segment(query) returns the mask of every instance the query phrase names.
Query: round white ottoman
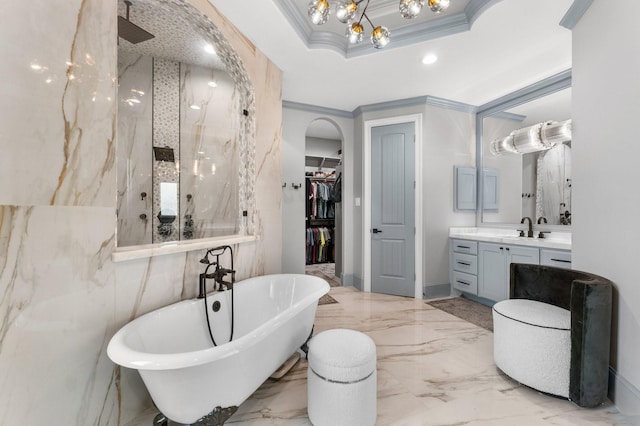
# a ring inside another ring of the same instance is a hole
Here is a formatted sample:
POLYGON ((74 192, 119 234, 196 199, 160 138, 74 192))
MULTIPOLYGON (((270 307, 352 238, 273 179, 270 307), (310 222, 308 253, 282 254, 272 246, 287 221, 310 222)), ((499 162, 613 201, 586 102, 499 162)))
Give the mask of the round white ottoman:
POLYGON ((553 305, 526 299, 509 299, 496 303, 493 308, 494 342, 494 359, 497 367, 510 377, 525 385, 543 392, 568 398, 569 394, 571 350, 571 311, 553 305))
POLYGON ((375 424, 377 412, 376 347, 372 339, 361 332, 345 329, 332 329, 318 334, 310 340, 308 356, 308 413, 311 423, 316 426, 367 426, 375 424))

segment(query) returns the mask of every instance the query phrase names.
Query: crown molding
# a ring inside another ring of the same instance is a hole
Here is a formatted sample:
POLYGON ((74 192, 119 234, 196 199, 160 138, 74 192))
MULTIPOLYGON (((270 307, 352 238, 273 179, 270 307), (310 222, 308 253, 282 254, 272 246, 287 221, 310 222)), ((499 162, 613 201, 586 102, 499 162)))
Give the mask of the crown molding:
POLYGON ((467 17, 468 22, 470 27, 472 26, 476 19, 484 13, 488 9, 495 4, 496 4, 503 0, 471 0, 465 7, 464 12, 467 17))
POLYGON ((397 100, 383 102, 365 105, 360 106, 353 111, 353 115, 356 116, 369 112, 399 108, 404 107, 420 105, 424 105, 427 100, 427 96, 420 96, 418 97, 408 98, 397 100))
POLYGON ((316 113, 322 115, 327 115, 348 118, 354 118, 353 112, 346 111, 332 108, 318 106, 290 101, 282 100, 282 107, 295 110, 316 113))
MULTIPOLYGON (((467 31, 470 29, 470 24, 466 14, 463 12, 446 16, 408 26, 392 31, 391 38, 391 42, 385 48, 385 50, 404 47, 424 41, 431 40, 467 31)), ((344 39, 343 42, 347 50, 345 56, 348 58, 371 54, 378 51, 368 43, 361 43, 354 45, 349 45, 344 39)))
POLYGON ((491 117, 499 118, 504 119, 511 120, 519 122, 523 122, 526 118, 527 116, 519 114, 511 113, 503 111, 491 115, 491 117))
MULTIPOLYGON (((489 8, 503 0, 471 0, 465 7, 463 12, 449 15, 397 29, 392 31, 392 41, 384 50, 405 47, 417 43, 469 31, 477 19, 489 8)), ((350 45, 344 36, 330 31, 319 31, 295 6, 295 0, 273 0, 297 34, 309 49, 325 49, 333 51, 347 58, 357 57, 378 52, 367 43, 350 45)), ((594 0, 574 0, 559 24, 565 28, 572 29, 579 21, 594 0)), ((385 3, 379 8, 388 8, 385 3)))
MULTIPOLYGON (((462 12, 451 15, 447 15, 424 22, 411 25, 392 31, 392 40, 385 50, 403 47, 417 43, 467 31, 471 28, 474 21, 491 6, 503 0, 471 0, 462 12)), ((319 31, 295 5, 295 0, 273 0, 308 49, 327 49, 340 54, 346 58, 357 57, 374 53, 378 51, 367 43, 361 43, 357 45, 350 45, 345 36, 329 31, 319 31)), ((387 8, 387 4, 379 6, 387 8)))
MULTIPOLYGON (((369 112, 421 105, 428 105, 436 107, 454 110, 467 113, 476 113, 478 109, 476 106, 447 99, 431 96, 421 96, 417 97, 409 98, 359 106, 351 112, 343 110, 290 101, 282 100, 282 107, 285 108, 309 112, 325 115, 335 116, 347 118, 353 118, 364 113, 369 112)), ((525 117, 517 114, 503 113, 503 118, 513 119, 521 122, 525 117)))
POLYGON ((496 114, 497 113, 538 98, 564 89, 570 87, 572 82, 572 70, 568 69, 513 92, 482 105, 478 109, 478 117, 483 117, 496 114))
POLYGON ((572 30, 575 26, 580 20, 584 14, 591 5, 594 0, 574 0, 574 1, 560 22, 560 25, 568 29, 572 30))
POLYGON ((426 104, 429 105, 468 113, 476 113, 478 108, 477 106, 472 105, 447 99, 431 96, 426 96, 426 104))

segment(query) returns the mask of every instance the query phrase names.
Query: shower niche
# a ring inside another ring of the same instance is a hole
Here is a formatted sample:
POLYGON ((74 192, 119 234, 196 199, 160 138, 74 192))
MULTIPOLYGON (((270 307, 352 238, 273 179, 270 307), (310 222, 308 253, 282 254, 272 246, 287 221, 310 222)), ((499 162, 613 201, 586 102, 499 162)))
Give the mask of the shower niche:
POLYGON ((206 17, 187 3, 177 0, 132 0, 131 4, 118 3, 119 16, 153 36, 138 42, 137 38, 121 32, 118 47, 118 112, 117 116, 118 222, 117 247, 143 246, 174 241, 253 234, 254 145, 255 127, 253 89, 243 65, 229 44, 206 17))

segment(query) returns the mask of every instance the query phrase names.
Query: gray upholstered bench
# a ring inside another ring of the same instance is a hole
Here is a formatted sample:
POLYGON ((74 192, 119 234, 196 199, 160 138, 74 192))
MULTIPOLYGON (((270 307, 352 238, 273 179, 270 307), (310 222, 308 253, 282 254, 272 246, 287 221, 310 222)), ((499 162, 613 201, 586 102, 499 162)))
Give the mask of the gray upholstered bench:
POLYGON ((511 264, 510 281, 510 299, 496 303, 493 310, 494 328, 494 357, 497 367, 506 374, 523 384, 544 392, 568 398, 583 407, 594 407, 607 400, 611 317, 612 283, 605 278, 585 272, 540 265, 511 264))

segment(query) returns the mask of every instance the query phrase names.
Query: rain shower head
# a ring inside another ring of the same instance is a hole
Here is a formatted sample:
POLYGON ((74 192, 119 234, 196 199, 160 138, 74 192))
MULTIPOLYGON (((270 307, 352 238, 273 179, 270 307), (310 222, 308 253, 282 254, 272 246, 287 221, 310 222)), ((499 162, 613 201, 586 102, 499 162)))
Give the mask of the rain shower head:
POLYGON ((133 23, 129 20, 129 10, 131 5, 131 1, 125 1, 126 7, 126 18, 118 15, 118 35, 133 44, 136 44, 150 39, 155 37, 155 36, 137 25, 133 23))

